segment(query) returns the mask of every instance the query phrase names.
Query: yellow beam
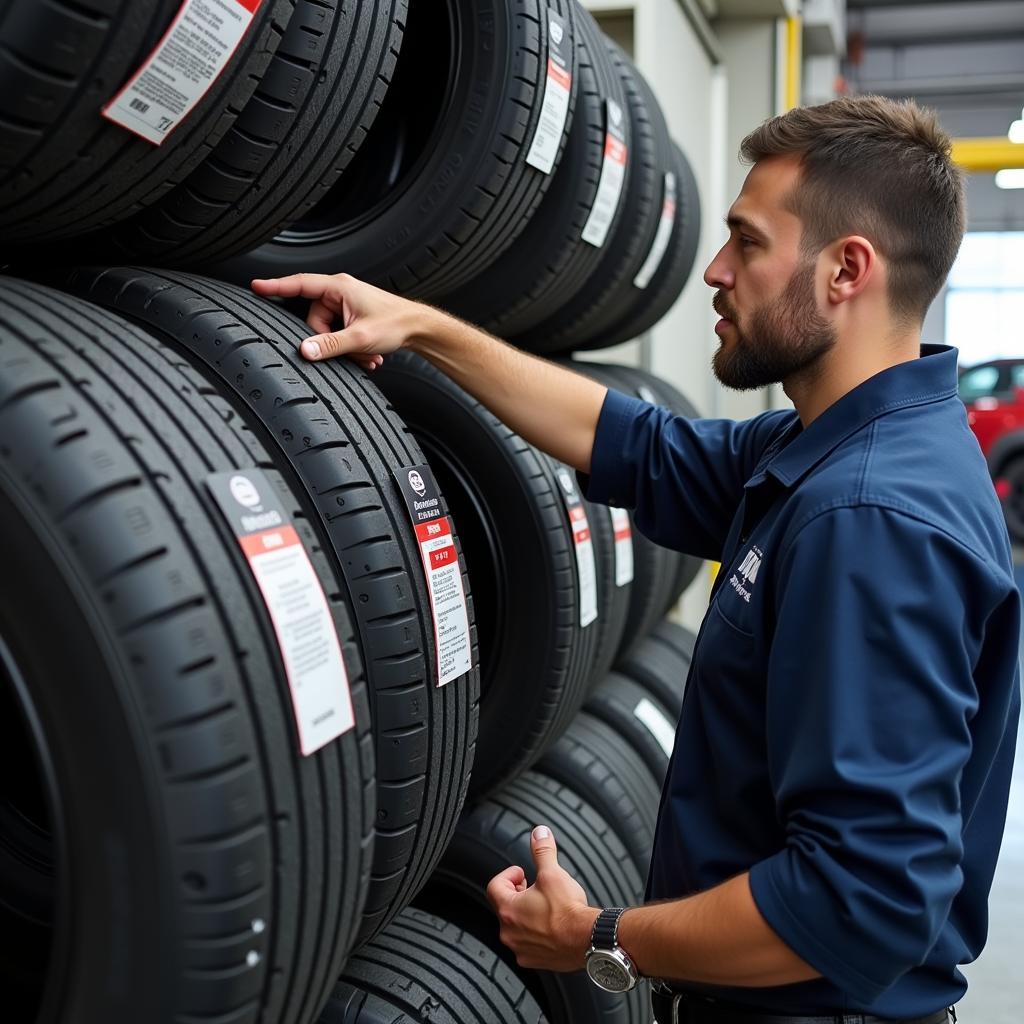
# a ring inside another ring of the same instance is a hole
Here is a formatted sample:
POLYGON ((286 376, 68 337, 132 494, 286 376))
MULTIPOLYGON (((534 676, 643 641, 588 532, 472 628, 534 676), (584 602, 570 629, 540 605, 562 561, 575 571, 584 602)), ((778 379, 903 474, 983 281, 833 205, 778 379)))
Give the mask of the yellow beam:
POLYGON ((802 19, 798 16, 786 18, 785 29, 785 56, 784 109, 788 111, 798 106, 801 101, 802 57, 802 19))
POLYGON ((954 161, 966 171, 974 173, 990 173, 1009 168, 1024 168, 1024 144, 1010 142, 1005 136, 989 138, 959 138, 953 140, 952 156, 954 161))

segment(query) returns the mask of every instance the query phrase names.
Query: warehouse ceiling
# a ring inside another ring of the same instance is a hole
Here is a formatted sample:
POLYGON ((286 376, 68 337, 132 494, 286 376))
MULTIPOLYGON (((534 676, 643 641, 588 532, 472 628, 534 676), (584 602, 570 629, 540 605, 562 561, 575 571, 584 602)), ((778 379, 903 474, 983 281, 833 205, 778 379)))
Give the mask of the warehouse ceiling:
MULTIPOLYGON (((956 137, 1005 136, 1012 121, 1021 118, 1024 105, 1024 1, 1010 0, 847 0, 847 57, 842 70, 851 91, 913 98, 938 110, 945 128, 956 137)), ((1002 192, 994 187, 991 176, 975 176, 970 183, 972 228, 1024 228, 1024 191, 1002 192)))

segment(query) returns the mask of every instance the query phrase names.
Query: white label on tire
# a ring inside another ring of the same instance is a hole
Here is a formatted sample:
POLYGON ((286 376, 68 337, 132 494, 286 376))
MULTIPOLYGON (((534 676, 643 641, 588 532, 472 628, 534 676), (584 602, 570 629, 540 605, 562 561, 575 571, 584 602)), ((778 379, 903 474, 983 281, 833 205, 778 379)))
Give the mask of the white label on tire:
POLYGON ((644 698, 639 701, 634 710, 634 716, 646 726, 665 753, 666 757, 671 757, 674 746, 675 731, 665 714, 650 701, 644 698))
POLYGON ((553 11, 549 11, 548 54, 547 72, 541 109, 535 134, 525 162, 546 174, 552 173, 570 108, 571 84, 571 61, 567 59, 571 43, 566 37, 566 22, 553 11))
POLYGON ((429 591, 437 645, 438 671, 438 686, 442 686, 468 672, 472 666, 471 638, 461 570, 448 516, 433 521, 416 525, 415 530, 418 539, 429 591))
POLYGON ((637 288, 645 289, 656 272, 667 250, 674 226, 677 200, 675 174, 668 171, 664 177, 664 197, 661 215, 654 239, 644 263, 635 277, 633 283, 637 288))
POLYGON ((573 536, 578 578, 580 627, 587 627, 598 618, 597 590, 597 576, 595 554, 587 513, 571 472, 563 467, 556 472, 562 487, 562 494, 568 513, 573 536))
POLYGON ((601 173, 594 202, 581 236, 583 240, 599 248, 603 246, 616 213, 622 194, 628 155, 628 148, 625 136, 625 119, 621 107, 610 99, 606 101, 606 129, 604 154, 601 173))
POLYGON ((472 640, 468 618, 468 610, 451 518, 442 514, 441 493, 428 465, 397 469, 394 474, 411 519, 420 551, 431 606, 437 655, 437 687, 443 686, 472 669, 472 640))
POLYGON ((298 533, 291 525, 268 477, 257 469, 212 474, 206 482, 233 530, 261 592, 276 635, 291 695, 302 756, 309 756, 353 727, 355 721, 350 686, 333 617, 322 586, 298 533))
POLYGON ((102 111, 103 116, 152 143, 159 146, 200 101, 233 56, 263 0, 185 0, 176 17, 145 63, 102 111))
POLYGON ((621 587, 630 583, 634 577, 634 559, 631 524, 628 512, 624 509, 609 507, 614 539, 615 561, 615 587, 621 587))

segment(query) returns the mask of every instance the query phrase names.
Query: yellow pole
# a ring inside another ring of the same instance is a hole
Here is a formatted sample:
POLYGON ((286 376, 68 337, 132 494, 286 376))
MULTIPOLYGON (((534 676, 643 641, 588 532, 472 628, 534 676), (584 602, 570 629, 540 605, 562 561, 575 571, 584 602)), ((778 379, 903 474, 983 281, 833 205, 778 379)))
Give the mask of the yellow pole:
POLYGON ((966 171, 977 173, 990 173, 1009 168, 1024 168, 1024 144, 1010 142, 1005 136, 990 138, 959 138, 953 140, 952 159, 966 171))
POLYGON ((802 71, 802 19, 798 16, 786 18, 785 31, 785 79, 784 106, 787 111, 800 105, 801 99, 802 71))

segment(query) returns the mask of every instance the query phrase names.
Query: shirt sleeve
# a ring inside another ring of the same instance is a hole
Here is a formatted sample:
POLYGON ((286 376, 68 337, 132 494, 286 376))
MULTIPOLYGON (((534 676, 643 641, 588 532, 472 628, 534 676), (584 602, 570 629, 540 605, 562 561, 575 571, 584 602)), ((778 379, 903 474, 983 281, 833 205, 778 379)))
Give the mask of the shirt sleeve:
POLYGON ((655 405, 609 390, 598 422, 589 475, 580 474, 580 485, 589 500, 632 509, 637 527, 654 542, 704 558, 719 559, 727 534, 743 495, 743 490, 769 443, 795 418, 795 413, 782 411, 767 413, 748 421, 687 419, 655 405))
POLYGON ((785 849, 750 870, 752 896, 769 925, 802 959, 867 1006, 908 970, 923 962, 936 940, 962 882, 960 779, 971 750, 970 723, 979 705, 973 675, 991 609, 1007 597, 986 565, 945 533, 907 514, 873 506, 829 510, 805 526, 783 554, 775 579, 777 619, 767 675, 766 725, 769 769, 778 815, 787 835, 785 849))

